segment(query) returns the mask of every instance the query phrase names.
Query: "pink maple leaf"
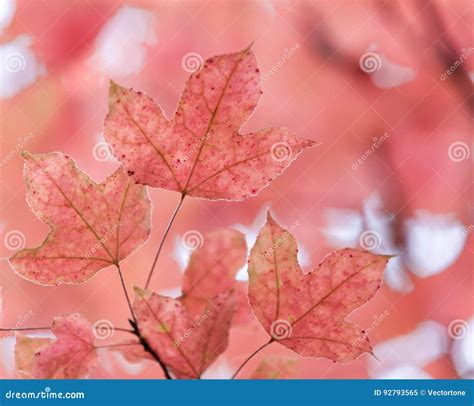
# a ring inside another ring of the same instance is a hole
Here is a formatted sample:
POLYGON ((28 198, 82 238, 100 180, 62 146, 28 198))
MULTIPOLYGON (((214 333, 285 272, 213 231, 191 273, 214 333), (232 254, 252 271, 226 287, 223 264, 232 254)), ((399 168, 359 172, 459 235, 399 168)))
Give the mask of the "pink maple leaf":
POLYGON ((84 282, 100 270, 111 265, 117 264, 146 241, 150 232, 150 221, 151 205, 144 186, 135 184, 122 167, 98 185, 76 166, 72 159, 60 153, 40 154, 36 155, 25 153, 25 179, 27 190, 27 201, 38 218, 50 226, 51 230, 43 243, 37 248, 20 250, 9 260, 16 273, 31 281, 45 285, 53 285, 84 282))
POLYGON ((173 119, 166 118, 160 107, 144 94, 123 88, 112 82, 109 95, 109 112, 105 121, 104 136, 111 145, 115 155, 138 183, 179 192, 184 195, 213 199, 241 200, 255 195, 286 169, 303 149, 316 145, 314 141, 299 139, 287 128, 266 128, 250 134, 239 134, 240 129, 252 115, 261 93, 259 79, 260 73, 253 53, 249 48, 240 52, 212 57, 205 61, 202 68, 192 74, 187 81, 173 119))
POLYGON ((292 235, 276 223, 268 213, 267 222, 260 232, 250 254, 248 271, 249 275, 249 300, 257 319, 271 336, 271 341, 276 341, 303 356, 328 358, 334 361, 346 363, 352 361, 364 352, 372 353, 371 345, 364 331, 356 325, 345 321, 346 317, 355 309, 361 306, 371 299, 382 284, 384 269, 390 257, 353 249, 344 249, 330 253, 314 271, 303 273, 297 261, 297 243, 292 235))

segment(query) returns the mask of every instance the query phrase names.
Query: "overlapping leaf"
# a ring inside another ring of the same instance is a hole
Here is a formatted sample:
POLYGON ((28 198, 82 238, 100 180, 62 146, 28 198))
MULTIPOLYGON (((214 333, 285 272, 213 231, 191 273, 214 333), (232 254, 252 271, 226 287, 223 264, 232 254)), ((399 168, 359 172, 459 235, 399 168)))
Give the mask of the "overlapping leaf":
POLYGON ((296 362, 294 358, 285 357, 281 356, 271 356, 263 359, 257 368, 252 375, 250 379, 286 379, 294 373, 296 362))
POLYGON ((274 340, 303 356, 324 357, 339 362, 350 362, 363 353, 372 351, 368 338, 357 325, 344 321, 349 314, 372 298, 382 283, 384 269, 390 257, 353 249, 344 249, 330 253, 315 270, 308 273, 303 273, 297 261, 297 245, 293 236, 277 224, 268 213, 267 223, 260 232, 249 258, 249 297, 251 305, 257 318, 274 340))
POLYGON ((190 257, 188 265, 184 273, 182 287, 182 295, 180 299, 187 309, 192 315, 197 315, 202 314, 211 299, 223 292, 228 291, 234 288, 237 282, 235 279, 236 274, 245 264, 247 253, 247 248, 245 237, 241 232, 231 229, 220 229, 206 234, 203 238, 203 245, 195 250, 190 257))
POLYGON ((261 93, 259 81, 260 73, 253 53, 249 48, 240 52, 212 57, 205 61, 202 68, 191 75, 187 81, 176 112, 172 120, 167 119, 160 108, 147 95, 123 88, 114 83, 110 85, 109 112, 105 122, 104 133, 106 139, 111 145, 115 155, 124 165, 138 183, 180 192, 185 195, 211 199, 239 200, 255 195, 266 186, 288 166, 302 150, 315 145, 314 141, 299 139, 287 128, 266 128, 250 134, 240 135, 239 131, 254 111, 261 93))
POLYGON ((229 330, 234 311, 234 300, 232 292, 223 293, 214 298, 204 313, 198 318, 191 317, 179 300, 163 296, 136 288, 136 296, 134 304, 134 311, 136 315, 141 335, 145 338, 152 349, 178 378, 188 379, 199 378, 202 374, 217 358, 227 347, 229 330))
POLYGON ((98 271, 123 259, 147 240, 150 230, 150 218, 151 206, 144 186, 135 184, 121 167, 101 183, 97 184, 78 168, 72 159, 60 153, 36 155, 25 153, 25 179, 27 190, 27 201, 38 218, 50 226, 51 230, 42 245, 33 249, 24 249, 16 253, 9 261, 18 274, 34 282, 46 285, 57 285, 61 283, 78 283, 87 280, 98 271))
POLYGON ((30 338, 18 334, 15 352, 17 367, 21 376, 30 378, 49 379, 71 379, 85 377, 96 364, 97 356, 94 341, 93 327, 88 321, 78 314, 70 314, 54 318, 51 330, 57 339, 30 338))

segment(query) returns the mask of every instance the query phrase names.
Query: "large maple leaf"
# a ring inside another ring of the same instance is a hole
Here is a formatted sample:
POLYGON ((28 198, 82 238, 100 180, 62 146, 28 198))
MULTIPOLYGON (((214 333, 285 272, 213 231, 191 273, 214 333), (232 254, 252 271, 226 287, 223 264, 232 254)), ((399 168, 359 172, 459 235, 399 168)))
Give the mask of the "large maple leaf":
POLYGON ((179 192, 183 195, 212 199, 240 200, 255 195, 288 167, 302 150, 316 144, 314 141, 299 139, 287 128, 266 128, 250 134, 241 135, 239 131, 254 111, 261 93, 260 86, 260 73, 253 53, 249 48, 240 52, 212 57, 205 61, 202 68, 192 74, 187 81, 174 117, 169 121, 160 108, 147 95, 123 88, 114 83, 110 83, 109 112, 105 121, 104 136, 111 145, 115 155, 124 165, 138 183, 179 192))
POLYGON ((193 319, 179 300, 159 295, 148 291, 135 288, 136 296, 133 307, 141 334, 153 350, 174 374, 177 378, 192 379, 200 378, 202 374, 217 358, 227 348, 229 331, 234 311, 235 302, 232 291, 223 293, 214 298, 201 316, 193 319))
POLYGON ((303 356, 324 357, 339 362, 350 362, 365 352, 371 353, 372 349, 366 334, 357 325, 344 321, 349 314, 372 298, 382 283, 384 269, 390 257, 353 249, 344 249, 330 253, 314 271, 303 273, 297 261, 297 244, 294 238, 289 232, 278 225, 268 213, 267 222, 260 232, 249 257, 249 300, 257 318, 271 336, 272 341, 276 341, 303 356))
POLYGON ((60 153, 40 154, 36 155, 25 153, 25 179, 27 191, 27 201, 38 218, 50 226, 51 230, 42 245, 33 249, 23 249, 10 258, 11 265, 18 274, 34 282, 46 285, 57 285, 61 283, 78 283, 87 280, 98 271, 123 259, 147 240, 150 230, 151 205, 144 186, 135 184, 121 167, 101 183, 97 184, 78 168, 72 159, 60 153))
POLYGON ((85 377, 96 364, 97 356, 94 340, 93 328, 91 323, 78 314, 70 314, 54 318, 51 330, 57 339, 31 338, 18 335, 15 352, 17 368, 22 376, 44 379, 71 379, 85 377))

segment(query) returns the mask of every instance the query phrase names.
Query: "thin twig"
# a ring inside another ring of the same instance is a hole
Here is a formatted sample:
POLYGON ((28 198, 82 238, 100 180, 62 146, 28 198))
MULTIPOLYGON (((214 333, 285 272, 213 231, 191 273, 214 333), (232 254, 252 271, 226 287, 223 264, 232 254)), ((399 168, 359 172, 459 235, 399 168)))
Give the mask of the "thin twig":
POLYGON ((274 341, 273 337, 271 340, 261 346, 250 355, 240 366, 236 371, 231 378, 231 379, 235 379, 235 378, 237 375, 248 362, 258 353, 269 345, 274 341))
POLYGON ((185 198, 185 194, 182 194, 179 203, 176 208, 172 216, 169 221, 162 238, 160 243, 156 254, 151 268, 145 285, 145 289, 147 289, 149 285, 156 265, 163 246, 168 234, 175 219, 185 198))
POLYGON ((138 337, 139 343, 143 346, 145 351, 151 354, 155 360, 156 360, 163 370, 166 379, 172 379, 166 366, 163 362, 159 356, 150 346, 145 338, 141 334, 135 314, 126 288, 122 272, 120 267, 118 263, 116 263, 116 267, 118 271, 123 289, 133 320, 129 320, 133 328, 132 332, 138 337))
POLYGON ((112 330, 116 331, 125 332, 129 333, 134 334, 134 332, 133 330, 124 328, 116 327, 115 326, 110 328, 105 326, 98 326, 100 327, 95 327, 96 330, 112 330))
POLYGON ((122 272, 119 264, 117 263, 115 264, 118 271, 123 290, 124 291, 128 306, 130 310, 131 314, 132 317, 135 323, 137 322, 133 309, 127 290, 124 280, 122 272))
MULTIPOLYGON (((50 327, 27 327, 21 328, 14 327, 10 328, 0 328, 0 332, 17 331, 24 331, 49 330, 52 328, 50 327)), ((113 330, 117 331, 126 332, 134 334, 134 331, 130 329, 123 328, 117 327, 113 327, 113 330)), ((97 327, 95 328, 99 330, 104 329, 108 329, 110 328, 103 326, 105 327, 97 327)))
POLYGON ((122 347, 140 345, 141 347, 141 343, 137 342, 138 343, 124 343, 120 344, 120 343, 115 344, 103 345, 94 346, 94 348, 98 349, 101 348, 107 348, 122 347))
POLYGON ((14 327, 12 328, 0 328, 0 332, 17 331, 27 331, 44 330, 49 330, 52 328, 50 327, 32 327, 18 328, 14 327))
POLYGON ((170 380, 173 379, 170 374, 166 365, 161 359, 159 355, 152 349, 148 342, 141 334, 138 325, 132 321, 130 321, 130 322, 134 329, 135 333, 135 334, 139 339, 141 344, 146 352, 147 352, 155 359, 162 369, 164 373, 165 377, 165 378, 170 380))

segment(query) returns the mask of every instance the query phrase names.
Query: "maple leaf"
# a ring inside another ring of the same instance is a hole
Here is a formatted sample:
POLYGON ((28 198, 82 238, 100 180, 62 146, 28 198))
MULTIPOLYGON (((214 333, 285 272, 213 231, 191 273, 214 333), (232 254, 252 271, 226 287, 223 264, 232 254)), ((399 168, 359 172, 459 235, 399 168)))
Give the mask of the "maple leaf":
POLYGON ((134 310, 142 337, 146 340, 152 349, 174 374, 177 378, 188 379, 199 378, 202 374, 217 358, 227 348, 229 331, 234 311, 234 299, 232 291, 223 293, 214 298, 204 313, 197 319, 190 316, 185 308, 179 300, 159 295, 150 291, 135 288, 136 296, 134 304, 134 310))
POLYGON ((31 281, 45 285, 57 285, 63 283, 76 283, 83 282, 105 267, 118 263, 147 240, 150 230, 151 205, 144 186, 135 184, 121 167, 101 183, 97 184, 78 168, 72 159, 60 153, 40 154, 36 155, 25 153, 25 179, 27 191, 27 200, 32 210, 38 218, 50 226, 51 230, 42 245, 33 249, 23 249, 10 258, 10 262, 16 273, 31 281))
POLYGON ((23 376, 45 379, 71 379, 85 377, 95 365, 97 360, 97 356, 94 341, 93 327, 91 323, 78 314, 70 314, 54 318, 51 331, 56 336, 55 340, 40 338, 29 338, 21 335, 17 336, 17 340, 15 353, 17 366, 23 376))
POLYGON ((239 131, 254 111, 261 93, 259 80, 260 74, 253 52, 248 48, 240 52, 212 57, 205 61, 202 68, 192 74, 187 81, 175 114, 172 120, 167 119, 159 106, 143 93, 123 88, 111 81, 109 95, 109 112, 105 120, 104 137, 111 145, 115 155, 138 183, 179 192, 183 195, 212 199, 241 200, 255 195, 288 167, 301 151, 317 144, 313 141, 299 139, 287 128, 266 128, 250 134, 241 135, 239 131))
POLYGON ((272 337, 271 341, 276 341, 303 356, 324 357, 339 362, 350 362, 365 352, 372 353, 372 349, 368 338, 358 326, 345 321, 346 317, 355 309, 361 306, 374 296, 382 282, 384 269, 390 257, 353 249, 344 249, 331 252, 313 272, 303 273, 297 261, 297 243, 291 234, 276 223, 268 212, 267 222, 261 230, 250 254, 248 271, 249 275, 249 297, 250 303, 258 320, 272 337))
POLYGON ((211 299, 223 292, 233 289, 237 282, 235 279, 237 272, 245 265, 247 253, 247 247, 245 237, 241 232, 233 229, 221 229, 208 233, 203 236, 203 242, 202 246, 193 251, 183 276, 181 301, 186 307, 189 313, 196 315, 202 314, 211 299))

